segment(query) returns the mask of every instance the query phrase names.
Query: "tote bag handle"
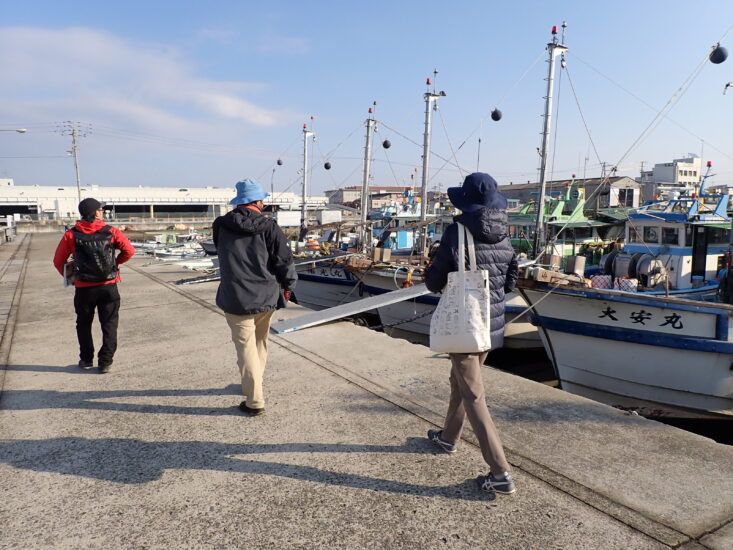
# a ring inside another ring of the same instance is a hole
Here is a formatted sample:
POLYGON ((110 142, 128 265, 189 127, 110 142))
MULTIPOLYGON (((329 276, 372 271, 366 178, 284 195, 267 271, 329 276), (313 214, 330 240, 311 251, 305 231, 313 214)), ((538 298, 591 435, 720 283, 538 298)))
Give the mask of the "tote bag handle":
POLYGON ((468 241, 469 265, 469 270, 476 271, 477 269, 474 239, 470 231, 463 225, 457 222, 458 230, 458 249, 459 254, 458 261, 458 270, 462 275, 465 271, 465 239, 469 240, 468 241))

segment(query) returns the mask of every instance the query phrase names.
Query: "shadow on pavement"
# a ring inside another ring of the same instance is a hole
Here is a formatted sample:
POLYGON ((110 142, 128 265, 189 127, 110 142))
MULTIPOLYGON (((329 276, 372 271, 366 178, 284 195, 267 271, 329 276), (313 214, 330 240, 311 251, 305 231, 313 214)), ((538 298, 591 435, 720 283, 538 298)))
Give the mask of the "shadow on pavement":
MULTIPOLYGON (((403 445, 382 445, 298 443, 274 444, 234 444, 194 441, 172 442, 147 442, 135 439, 121 439, 115 438, 93 439, 71 437, 43 440, 20 440, 0 442, 0 460, 16 468, 78 476, 125 484, 139 484, 159 480, 166 469, 210 470, 275 476, 316 483, 394 493, 467 500, 492 500, 493 494, 479 492, 473 479, 455 485, 431 487, 405 482, 321 469, 316 467, 250 459, 252 455, 280 453, 303 453, 310 455, 321 453, 351 453, 435 454, 435 447, 424 438, 408 438, 403 445)), ((312 462, 313 456, 305 456, 312 462)))
MULTIPOLYGON (((231 384, 223 388, 185 389, 108 390, 72 391, 38 390, 4 390, 0 396, 0 409, 9 410, 77 409, 162 414, 242 416, 238 408, 213 406, 184 406, 160 404, 126 403, 106 401, 110 399, 149 397, 189 397, 233 395, 241 397, 240 385, 231 384)), ((100 375, 96 368, 91 370, 92 374, 100 375)), ((182 398, 181 403, 187 402, 182 398)))

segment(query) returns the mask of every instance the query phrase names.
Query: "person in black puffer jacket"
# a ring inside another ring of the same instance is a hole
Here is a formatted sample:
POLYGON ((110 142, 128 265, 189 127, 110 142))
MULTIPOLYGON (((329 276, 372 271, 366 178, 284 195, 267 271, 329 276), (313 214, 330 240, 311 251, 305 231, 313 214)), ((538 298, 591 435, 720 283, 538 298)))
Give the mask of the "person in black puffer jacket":
POLYGON ((264 413, 263 376, 267 358, 267 342, 271 318, 278 304, 281 288, 287 300, 297 280, 292 254, 285 236, 275 220, 262 214, 263 201, 268 195, 257 181, 243 180, 236 184, 237 195, 230 203, 238 206, 234 210, 216 219, 212 227, 212 236, 217 249, 221 280, 216 297, 216 303, 225 313, 235 346, 245 399, 239 406, 241 411, 255 416, 264 413))
MULTIPOLYGON (((467 176, 462 187, 448 188, 450 201, 463 212, 453 219, 467 228, 474 237, 477 267, 489 272, 490 300, 490 335, 492 348, 503 347, 505 295, 513 290, 518 274, 516 256, 508 237, 507 202, 498 190, 496 181, 486 173, 475 173, 467 176)), ((428 430, 428 438, 447 452, 455 452, 467 416, 479 441, 483 456, 491 471, 476 480, 482 490, 508 494, 516 490, 499 436, 487 407, 481 369, 489 350, 479 353, 450 353, 452 367, 450 376, 451 396, 443 430, 428 430)), ((458 225, 454 223, 447 227, 435 256, 425 272, 425 283, 430 291, 439 292, 445 287, 449 273, 458 270, 458 225)))

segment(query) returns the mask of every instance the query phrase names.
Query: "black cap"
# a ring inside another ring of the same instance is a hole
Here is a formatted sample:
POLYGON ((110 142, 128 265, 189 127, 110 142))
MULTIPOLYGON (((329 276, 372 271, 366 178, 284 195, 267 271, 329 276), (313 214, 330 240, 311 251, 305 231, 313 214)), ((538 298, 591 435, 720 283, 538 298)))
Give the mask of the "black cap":
POLYGON ((78 206, 79 212, 82 218, 86 218, 93 217, 97 210, 102 209, 104 204, 100 202, 93 198, 86 198, 80 202, 78 206))

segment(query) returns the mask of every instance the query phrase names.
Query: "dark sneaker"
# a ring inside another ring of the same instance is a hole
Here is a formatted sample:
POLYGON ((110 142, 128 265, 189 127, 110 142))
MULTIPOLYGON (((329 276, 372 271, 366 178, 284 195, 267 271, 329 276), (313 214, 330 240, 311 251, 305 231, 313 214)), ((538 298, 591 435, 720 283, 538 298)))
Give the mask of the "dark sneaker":
POLYGON ((259 416, 265 414, 265 408, 251 408, 246 405, 246 401, 242 401, 239 406, 240 411, 241 411, 252 416, 259 416))
POLYGON ((505 472, 503 476, 495 476, 490 473, 484 476, 479 476, 476 480, 479 487, 482 491, 493 492, 503 494, 511 494, 515 492, 516 488, 512 476, 508 473, 505 472))
POLYGON ((429 429, 427 433, 428 439, 434 443, 446 452, 451 454, 457 452, 457 447, 455 444, 451 444, 442 439, 442 430, 429 429))
POLYGON ((108 362, 110 363, 100 363, 98 367, 98 369, 100 373, 108 373, 111 369, 112 362, 108 362))
POLYGON ((93 362, 91 361, 80 360, 78 363, 78 366, 83 369, 88 369, 93 367, 93 362))

